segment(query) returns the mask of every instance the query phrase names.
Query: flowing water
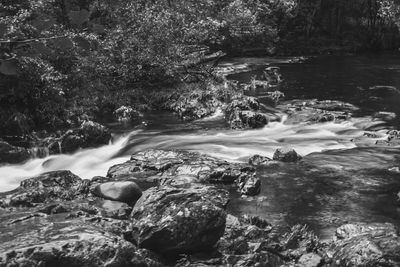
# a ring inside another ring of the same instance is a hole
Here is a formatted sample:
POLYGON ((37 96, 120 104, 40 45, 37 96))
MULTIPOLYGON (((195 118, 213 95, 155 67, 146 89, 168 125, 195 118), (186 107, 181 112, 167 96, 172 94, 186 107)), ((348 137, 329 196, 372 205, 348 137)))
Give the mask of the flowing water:
POLYGON ((347 221, 387 221, 400 224, 400 210, 395 202, 397 193, 400 189, 400 175, 396 168, 400 166, 400 149, 376 147, 354 140, 362 140, 365 132, 376 131, 378 135, 376 140, 385 138, 387 129, 398 128, 398 120, 384 121, 371 117, 375 111, 388 111, 400 114, 400 95, 396 90, 400 89, 400 54, 384 54, 361 56, 333 56, 314 58, 295 63, 291 59, 247 58, 234 59, 223 62, 222 66, 236 68, 242 72, 228 76, 242 82, 249 81, 252 76, 261 74, 266 65, 276 65, 280 67, 285 81, 279 89, 285 92, 287 99, 304 99, 311 98, 343 100, 360 106, 361 110, 355 118, 339 123, 288 123, 286 114, 280 112, 281 121, 271 123, 262 129, 241 131, 227 130, 221 111, 206 119, 189 123, 181 122, 170 114, 155 112, 145 116, 146 125, 135 128, 129 126, 111 125, 115 132, 112 144, 98 148, 81 150, 71 155, 56 155, 41 159, 34 159, 20 165, 5 165, 0 167, 0 192, 16 188, 21 180, 47 171, 67 169, 84 178, 89 179, 97 175, 105 175, 110 166, 126 161, 133 152, 150 148, 177 149, 196 151, 234 162, 247 162, 248 158, 255 154, 271 157, 276 148, 288 146, 293 148, 306 158, 299 164, 282 164, 257 168, 262 181, 262 193, 257 197, 243 198, 232 192, 233 199, 228 210, 235 214, 245 213, 262 216, 273 223, 292 225, 298 223, 306 223, 323 237, 330 235, 334 227, 347 221), (378 85, 387 87, 383 93, 371 95, 374 90, 369 88, 378 85))

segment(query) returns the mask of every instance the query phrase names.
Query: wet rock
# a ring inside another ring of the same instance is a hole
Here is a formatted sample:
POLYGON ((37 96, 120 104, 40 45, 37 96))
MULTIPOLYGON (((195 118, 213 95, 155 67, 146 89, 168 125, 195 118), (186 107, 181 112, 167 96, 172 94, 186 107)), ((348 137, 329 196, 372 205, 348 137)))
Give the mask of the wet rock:
POLYGON ((9 206, 24 206, 29 207, 34 206, 39 203, 48 203, 54 201, 61 201, 85 198, 89 192, 89 181, 83 180, 69 171, 56 171, 52 172, 48 172, 32 178, 27 179, 21 182, 20 187, 15 190, 0 194, 0 206, 6 207, 9 206))
POLYGON ((140 197, 142 195, 142 191, 137 184, 131 181, 122 181, 120 182, 108 182, 99 184, 95 187, 93 192, 96 196, 111 200, 123 202, 131 204, 136 202, 140 197))
POLYGON ((393 112, 387 112, 379 111, 381 112, 377 112, 373 114, 373 117, 377 119, 379 119, 385 121, 389 121, 393 120, 398 116, 393 112))
POLYGON ((251 165, 257 166, 258 165, 262 165, 270 163, 272 160, 272 159, 258 155, 255 155, 250 158, 249 159, 248 163, 251 165))
POLYGON ((393 224, 387 223, 373 223, 369 224, 363 223, 359 223, 357 224, 346 224, 336 229, 335 236, 339 239, 348 239, 354 237, 363 235, 367 235, 371 237, 392 236, 397 236, 398 230, 393 224))
POLYGON ((145 191, 135 206, 132 212, 133 223, 140 247, 146 248, 160 253, 170 255, 182 253, 197 252, 211 249, 222 235, 224 231, 226 218, 225 207, 228 201, 228 192, 224 190, 208 186, 194 185, 188 188, 163 187, 151 188, 145 191))
POLYGON ((227 121, 232 129, 260 128, 268 124, 268 118, 264 113, 259 112, 260 108, 260 104, 257 98, 251 97, 241 97, 243 98, 233 100, 227 107, 225 110, 225 116, 227 121))
POLYGON ((152 149, 136 153, 131 156, 131 160, 125 163, 112 166, 109 170, 107 176, 114 180, 119 180, 124 179, 133 180, 139 184, 144 183, 148 184, 153 183, 175 185, 179 185, 191 183, 218 183, 231 184, 245 181, 255 175, 255 169, 249 165, 241 164, 234 164, 208 156, 193 152, 166 150, 157 150, 152 149))
POLYGON ((242 195, 253 196, 259 194, 261 189, 261 183, 260 179, 254 176, 250 176, 252 177, 247 177, 242 180, 244 181, 239 181, 239 188, 242 195))
POLYGON ((278 106, 278 108, 289 114, 286 123, 290 123, 309 122, 313 123, 334 122, 347 120, 351 118, 353 112, 357 111, 359 109, 357 107, 348 103, 337 101, 330 100, 320 101, 313 99, 311 100, 296 100, 288 101, 278 106))
POLYGON ((95 147, 95 146, 108 144, 111 138, 111 134, 107 128, 97 123, 90 121, 84 121, 78 129, 72 130, 67 131, 61 138, 60 143, 62 153, 70 153, 75 151, 81 148, 95 147))
POLYGON ((257 128, 261 128, 268 124, 268 117, 264 114, 257 112, 247 110, 245 111, 240 110, 236 110, 230 114, 228 120, 229 125, 233 129, 246 129, 251 128, 255 129, 257 128))
POLYGON ((272 107, 274 107, 286 96, 280 91, 275 91, 271 92, 266 92, 262 95, 258 97, 260 102, 261 102, 272 107))
POLYGON ((65 217, 49 216, 51 217, 37 217, 21 220, 17 223, 6 224, 3 219, 0 225, 0 238, 2 241, 0 244, 0 266, 95 266, 147 266, 146 259, 139 250, 137 250, 133 244, 125 240, 119 236, 107 231, 100 227, 80 219, 65 219, 65 217))
POLYGON ((25 148, 13 146, 6 142, 2 141, 0 141, 0 163, 7 163, 14 164, 23 162, 31 158, 31 154, 29 150, 25 148))
POLYGON ((286 148, 281 148, 276 150, 273 156, 273 160, 287 162, 296 162, 302 159, 302 158, 294 149, 286 148))
POLYGON ((391 130, 387 132, 387 139, 385 140, 380 140, 376 141, 376 145, 385 146, 400 146, 400 131, 395 130, 391 130))
POLYGON ((143 116, 141 113, 134 108, 130 106, 121 106, 113 112, 114 115, 118 121, 123 122, 127 122, 131 121, 136 120, 143 116))
POLYGON ((98 201, 95 205, 100 207, 100 213, 103 217, 117 219, 121 220, 125 220, 129 219, 129 217, 132 211, 132 207, 125 203, 116 201, 106 200, 102 200, 104 201, 98 201))
POLYGON ((331 254, 332 254, 332 258, 333 266, 399 266, 400 262, 400 238, 398 235, 398 231, 394 225, 387 223, 379 223, 369 224, 361 223, 359 224, 349 224, 339 227, 336 232, 336 240, 334 243, 331 254))
POLYGON ((300 257, 296 266, 299 267, 317 267, 321 266, 323 262, 323 258, 317 254, 313 253, 307 253, 309 254, 304 254, 304 255, 300 257))
POLYGON ((246 266, 293 266, 288 263, 298 259, 303 255, 314 252, 321 246, 318 239, 304 227, 300 226, 295 226, 286 233, 282 233, 263 220, 257 217, 238 217, 240 218, 228 214, 225 232, 218 244, 217 249, 224 257, 224 263, 236 266, 242 266, 242 264, 251 264, 246 266))

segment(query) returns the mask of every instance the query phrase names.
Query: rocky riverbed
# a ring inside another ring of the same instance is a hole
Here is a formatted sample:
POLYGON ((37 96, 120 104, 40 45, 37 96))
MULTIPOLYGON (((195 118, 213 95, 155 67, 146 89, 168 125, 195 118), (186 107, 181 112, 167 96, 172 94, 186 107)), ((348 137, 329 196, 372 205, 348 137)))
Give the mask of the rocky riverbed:
MULTIPOLYGON (((327 266, 400 266, 400 245, 398 213, 400 188, 399 133, 390 123, 396 118, 396 113, 376 110, 367 114, 359 106, 338 100, 296 99, 283 100, 284 94, 277 91, 281 79, 276 68, 268 68, 262 77, 246 84, 232 82, 196 89, 156 96, 162 109, 174 112, 182 121, 170 121, 167 114, 154 113, 162 131, 152 125, 152 118, 131 107, 122 107, 115 111, 116 119, 123 122, 139 119, 145 122, 120 141, 111 136, 111 131, 96 122, 86 121, 74 129, 43 138, 34 139, 53 156, 33 159, 35 151, 21 141, 5 140, 0 143, 0 160, 8 163, 27 162, 20 165, 2 165, 0 171, 12 191, 0 193, 0 266, 294 266, 298 267, 327 266), (112 141, 111 145, 88 149, 112 141), (268 72, 275 76, 267 78, 268 72)), ((374 94, 382 89, 376 88, 367 92, 374 94)))
MULTIPOLYGON (((228 213, 227 206, 230 200, 229 187, 238 190, 243 196, 258 194, 262 185, 253 166, 245 164, 234 164, 196 153, 172 150, 148 150, 133 154, 129 161, 111 167, 105 177, 95 177, 90 180, 83 180, 69 171, 58 171, 46 173, 23 181, 17 189, 0 194, 1 237, 0 253, 0 266, 164 266, 168 265, 183 266, 396 266, 400 263, 400 239, 398 229, 390 223, 351 223, 338 228, 332 240, 322 242, 305 226, 297 225, 285 231, 256 216, 235 216, 228 213)), ((288 151, 276 151, 274 159, 286 164, 298 160, 294 150, 288 151)))

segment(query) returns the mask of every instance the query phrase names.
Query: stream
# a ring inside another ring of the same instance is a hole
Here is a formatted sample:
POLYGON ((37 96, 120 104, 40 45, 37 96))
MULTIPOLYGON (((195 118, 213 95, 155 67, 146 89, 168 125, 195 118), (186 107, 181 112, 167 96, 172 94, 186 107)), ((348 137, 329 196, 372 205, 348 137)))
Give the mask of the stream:
MULTIPOLYGON (((70 155, 55 155, 40 159, 33 159, 23 164, 0 166, 0 192, 15 189, 21 180, 48 171, 67 169, 87 180, 97 175, 105 175, 110 166, 127 161, 132 153, 150 148, 177 149, 195 151, 233 162, 247 162, 248 158, 256 154, 271 157, 276 149, 282 147, 292 147, 304 158, 300 164, 284 164, 259 167, 258 174, 263 181, 260 196, 244 198, 232 191, 233 199, 228 208, 230 213, 258 215, 273 223, 285 225, 306 224, 323 238, 331 235, 333 230, 340 224, 352 221, 375 222, 390 222, 400 225, 400 207, 395 203, 396 195, 400 190, 400 173, 396 167, 400 167, 400 147, 378 147, 365 143, 353 141, 361 139, 366 131, 378 133, 377 140, 385 138, 387 130, 399 129, 400 101, 400 52, 351 56, 322 56, 298 61, 286 58, 235 58, 221 62, 221 66, 241 70, 227 77, 240 82, 247 82, 255 75, 260 75, 266 66, 278 66, 285 81, 277 88, 286 94, 285 100, 302 99, 337 100, 346 101, 361 108, 351 119, 342 122, 308 123, 294 123, 287 120, 287 114, 279 113, 281 121, 270 123, 262 129, 240 131, 227 129, 221 111, 208 118, 189 123, 178 120, 173 114, 154 112, 146 115, 142 126, 119 125, 109 125, 114 131, 113 141, 107 146, 82 150, 70 155), (384 120, 373 115, 377 111, 392 112, 398 116, 390 120, 384 120), (375 94, 370 93, 375 90, 380 90, 375 94)), ((257 97, 263 92, 252 92, 257 97)))

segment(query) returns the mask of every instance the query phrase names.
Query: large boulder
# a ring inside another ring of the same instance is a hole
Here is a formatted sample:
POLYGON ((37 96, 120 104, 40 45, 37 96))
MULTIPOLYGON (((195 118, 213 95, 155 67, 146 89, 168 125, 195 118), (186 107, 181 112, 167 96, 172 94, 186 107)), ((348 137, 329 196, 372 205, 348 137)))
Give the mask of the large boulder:
POLYGON ((336 240, 335 240, 330 254, 332 255, 332 266, 400 266, 400 238, 398 234, 398 230, 394 225, 387 223, 374 223, 370 224, 360 223, 358 224, 349 224, 339 227, 336 232, 336 240))
POLYGON ((251 97, 243 97, 234 100, 225 108, 225 116, 227 121, 232 129, 261 128, 268 124, 269 120, 267 116, 259 111, 260 109, 260 104, 257 98, 251 97))
POLYGON ((148 266, 149 260, 142 256, 142 251, 137 249, 133 244, 125 240, 120 236, 109 231, 107 229, 79 218, 67 218, 61 215, 54 215, 48 216, 41 213, 35 213, 28 216, 18 216, 14 213, 1 215, 0 232, 0 266, 74 266, 78 267, 101 266, 148 266))
POLYGON ((70 153, 75 151, 81 148, 85 148, 108 144, 111 138, 111 134, 109 130, 105 127, 95 122, 89 121, 84 121, 78 129, 70 130, 65 133, 61 138, 60 145, 62 153, 70 153))
POLYGON ((245 164, 234 164, 202 154, 192 152, 168 150, 157 150, 151 149, 144 151, 138 152, 132 155, 130 160, 124 163, 113 166, 109 169, 107 176, 113 180, 132 180, 136 182, 140 185, 157 184, 168 184, 172 185, 194 183, 232 184, 237 183, 242 185, 249 181, 249 183, 259 183, 254 180, 255 172, 254 168, 245 164))
POLYGON ((27 179, 21 182, 20 187, 12 191, 0 194, 0 206, 4 207, 15 206, 31 207, 41 203, 49 203, 55 201, 59 201, 72 200, 86 197, 89 192, 89 181, 83 180, 69 171, 55 171, 42 174, 38 176, 27 179))
POLYGON ((2 141, 0 141, 0 163, 7 163, 14 164, 23 162, 31 158, 32 156, 29 150, 25 148, 13 146, 6 142, 2 141))
POLYGON ((93 192, 96 196, 107 199, 112 200, 123 202, 130 204, 134 203, 142 196, 142 191, 139 186, 135 183, 131 181, 123 181, 119 182, 108 182, 99 184, 95 186, 93 192))
POLYGON ((228 192, 224 190, 215 188, 210 186, 196 185, 186 188, 166 187, 154 187, 145 191, 142 196, 136 204, 132 212, 133 223, 139 246, 164 254, 172 255, 182 253, 189 253, 210 250, 223 234, 225 227, 226 216, 225 207, 228 201, 228 192))

